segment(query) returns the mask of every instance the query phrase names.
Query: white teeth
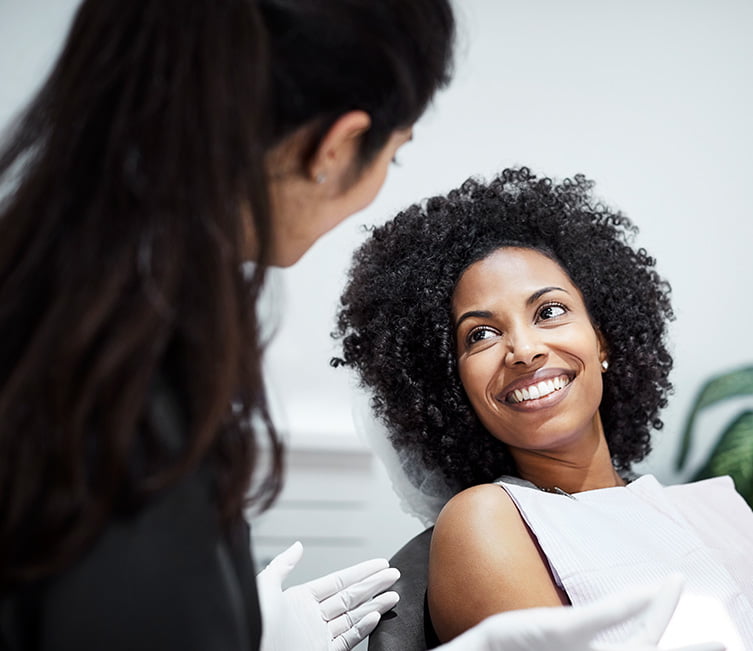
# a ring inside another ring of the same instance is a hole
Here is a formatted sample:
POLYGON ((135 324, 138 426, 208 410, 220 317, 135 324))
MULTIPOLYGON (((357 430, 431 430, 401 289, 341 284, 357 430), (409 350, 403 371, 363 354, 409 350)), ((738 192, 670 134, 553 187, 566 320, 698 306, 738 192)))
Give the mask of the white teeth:
POLYGON ((570 381, 568 377, 563 375, 547 380, 542 381, 534 385, 524 388, 515 390, 509 394, 508 401, 514 403, 519 403, 524 401, 542 398, 552 393, 565 387, 570 381))

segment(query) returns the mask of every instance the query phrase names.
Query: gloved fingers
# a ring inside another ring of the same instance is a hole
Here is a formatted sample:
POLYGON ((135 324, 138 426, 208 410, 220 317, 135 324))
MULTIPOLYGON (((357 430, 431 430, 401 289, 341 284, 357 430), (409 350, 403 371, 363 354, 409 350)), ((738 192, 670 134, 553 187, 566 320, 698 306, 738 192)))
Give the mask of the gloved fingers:
POLYGON ((708 642, 704 643, 694 644, 688 646, 678 647, 668 650, 669 651, 725 651, 726 647, 722 644, 718 642, 708 642))
MULTIPOLYGON (((531 626, 538 622, 539 628, 542 622, 547 621, 545 614, 554 609, 548 608, 535 608, 530 609, 506 612, 492 615, 454 639, 436 648, 439 651, 516 651, 540 649, 547 648, 535 638, 529 639, 531 626)), ((578 648, 585 649, 585 645, 578 648)))
POLYGON ((388 561, 384 559, 371 559, 310 581, 305 584, 317 601, 321 601, 350 586, 361 581, 374 574, 389 567, 388 561))
POLYGON ((401 575, 396 568, 389 567, 379 571, 352 585, 346 587, 321 602, 320 607, 324 619, 329 621, 369 600, 375 595, 382 593, 393 585, 401 575))
MULTIPOLYGON (((601 646, 591 647, 594 651, 663 651, 663 646, 661 649, 655 644, 648 643, 642 644, 637 644, 630 640, 601 646)), ((725 651, 726 647, 722 644, 717 642, 707 642, 703 643, 695 643, 690 645, 679 647, 675 647, 664 651, 725 651)))
MULTIPOLYGON (((551 616, 556 619, 560 618, 574 630, 578 630, 585 635, 589 633, 592 637, 603 630, 635 617, 640 617, 650 609, 657 597, 657 587, 645 587, 641 586, 624 590, 587 605, 573 607, 566 609, 554 609, 551 616)), ((658 594, 659 600, 667 599, 667 594, 658 594)))
POLYGON ((653 646, 657 644, 662 636, 675 610, 680 598, 684 584, 684 580, 681 574, 677 573, 669 576, 658 590, 648 606, 639 617, 639 627, 634 635, 628 640, 637 646, 642 643, 648 643, 653 646))
POLYGON ((295 543, 272 559, 267 565, 257 576, 257 584, 274 585, 279 587, 300 560, 303 553, 303 547, 300 541, 296 541, 295 543))
POLYGON ((381 617, 378 612, 372 611, 353 625, 332 639, 329 646, 329 651, 351 651, 355 646, 369 635, 377 625, 381 617))
MULTIPOLYGON (((684 584, 684 580, 681 574, 673 574, 667 578, 657 591, 654 587, 653 594, 646 606, 633 616, 637 617, 638 629, 635 634, 625 641, 618 643, 593 647, 597 651, 658 651, 658 644, 666 629, 679 601, 684 584)), ((724 651, 724 645, 714 642, 706 642, 677 648, 672 651, 724 651)), ((634 598, 640 599, 640 591, 645 591, 644 587, 633 591, 634 598)))
POLYGON ((354 626, 357 626, 374 612, 383 614, 393 608, 399 600, 399 594, 393 591, 389 591, 379 595, 352 610, 347 611, 337 617, 328 621, 327 625, 331 637, 335 638, 341 635, 354 626))

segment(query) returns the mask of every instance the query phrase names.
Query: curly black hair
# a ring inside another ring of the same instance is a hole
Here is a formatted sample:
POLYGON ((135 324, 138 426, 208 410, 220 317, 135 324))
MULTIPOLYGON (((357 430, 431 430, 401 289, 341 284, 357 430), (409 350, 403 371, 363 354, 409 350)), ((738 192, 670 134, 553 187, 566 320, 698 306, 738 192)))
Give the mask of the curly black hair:
POLYGON ((332 359, 333 366, 346 365, 355 369, 363 386, 371 390, 374 412, 386 423, 394 448, 416 452, 427 468, 438 468, 454 490, 493 480, 503 474, 517 474, 504 444, 489 434, 475 414, 461 384, 457 369, 451 302, 457 280, 467 267, 505 245, 542 250, 562 267, 582 293, 594 326, 603 334, 609 351, 610 371, 603 376, 604 388, 600 411, 613 463, 623 473, 650 452, 650 430, 662 428, 659 412, 672 388, 668 378, 673 362, 666 345, 667 323, 674 318, 670 300, 670 285, 655 272, 655 260, 643 249, 630 246, 637 229, 628 218, 592 197, 593 182, 580 175, 557 182, 535 176, 528 168, 506 169, 488 184, 472 178, 447 194, 411 206, 384 225, 373 229, 368 240, 357 250, 341 302, 334 337, 342 340, 342 357, 332 359))

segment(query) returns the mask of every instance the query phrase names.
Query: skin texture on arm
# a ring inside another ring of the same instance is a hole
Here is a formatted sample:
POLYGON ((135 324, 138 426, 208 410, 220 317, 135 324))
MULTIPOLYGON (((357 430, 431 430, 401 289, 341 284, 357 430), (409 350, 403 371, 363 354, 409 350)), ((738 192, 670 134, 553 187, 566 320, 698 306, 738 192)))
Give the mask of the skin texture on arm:
POLYGON ((432 622, 441 641, 447 641, 464 632, 492 614, 517 609, 545 606, 557 606, 569 603, 565 594, 556 587, 545 559, 513 502, 503 489, 493 484, 485 484, 467 489, 450 500, 437 519, 431 545, 428 584, 428 601, 432 622))

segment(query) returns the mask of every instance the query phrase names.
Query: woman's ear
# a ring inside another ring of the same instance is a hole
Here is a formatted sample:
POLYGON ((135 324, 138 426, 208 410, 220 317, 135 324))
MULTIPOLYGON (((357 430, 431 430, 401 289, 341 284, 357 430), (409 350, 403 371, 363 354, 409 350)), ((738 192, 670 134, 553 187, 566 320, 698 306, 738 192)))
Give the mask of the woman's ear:
POLYGON ((310 179, 318 184, 333 183, 332 187, 339 191, 345 188, 354 180, 352 176, 359 156, 361 137, 371 126, 371 119, 368 113, 360 110, 353 110, 340 116, 332 125, 322 138, 310 159, 307 170, 310 179))
POLYGON ((595 328, 597 339, 598 352, 599 360, 604 369, 604 362, 609 363, 609 351, 606 339, 601 331, 597 328, 595 328))

